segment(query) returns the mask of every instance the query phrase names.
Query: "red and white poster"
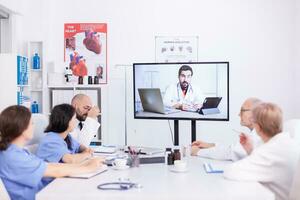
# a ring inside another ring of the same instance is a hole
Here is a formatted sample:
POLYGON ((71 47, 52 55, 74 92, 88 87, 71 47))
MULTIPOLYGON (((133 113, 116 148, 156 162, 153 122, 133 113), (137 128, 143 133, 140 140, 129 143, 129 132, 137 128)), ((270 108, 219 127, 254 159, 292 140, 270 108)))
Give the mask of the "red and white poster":
MULTIPOLYGON (((86 76, 92 76, 93 80, 97 79, 100 84, 107 84, 107 23, 69 23, 64 25, 64 60, 71 70, 73 75, 85 77, 86 76)), ((98 84, 97 81, 92 84, 98 84)))

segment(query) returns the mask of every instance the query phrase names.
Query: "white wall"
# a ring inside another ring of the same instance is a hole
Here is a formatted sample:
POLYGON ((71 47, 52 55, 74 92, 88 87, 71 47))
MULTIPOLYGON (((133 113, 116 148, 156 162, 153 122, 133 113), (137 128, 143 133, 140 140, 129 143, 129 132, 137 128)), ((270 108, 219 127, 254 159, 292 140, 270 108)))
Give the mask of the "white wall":
POLYGON ((294 56, 294 63, 293 67, 294 73, 294 80, 293 91, 295 91, 295 98, 296 100, 294 106, 294 113, 295 117, 300 118, 300 107, 298 104, 300 97, 300 90, 298 89, 300 85, 300 1, 298 0, 296 2, 296 10, 294 24, 295 22, 295 38, 294 47, 295 51, 294 56))
MULTIPOLYGON (((29 14, 24 18, 26 26, 23 31, 26 38, 41 38, 45 40, 45 61, 57 63, 56 68, 62 68, 63 54, 63 23, 78 22, 108 22, 108 46, 109 84, 103 87, 103 126, 104 134, 109 143, 121 142, 120 138, 124 138, 124 109, 120 109, 120 101, 124 103, 125 93, 121 86, 125 85, 124 70, 116 65, 130 65, 134 62, 153 62, 155 57, 155 36, 199 36, 199 61, 230 61, 230 122, 210 122, 202 121, 197 123, 198 138, 230 143, 236 137, 230 128, 239 126, 239 119, 237 115, 241 104, 247 96, 255 96, 270 101, 278 103, 284 111, 286 120, 295 116, 300 112, 295 112, 294 106, 297 102, 292 98, 295 94, 295 67, 294 63, 295 49, 295 0, 247 0, 243 1, 235 0, 188 0, 184 1, 176 0, 134 0, 128 1, 106 0, 89 0, 83 1, 77 0, 59 0, 45 1, 29 0, 28 8, 38 10, 29 14)), ((168 121, 148 120, 133 120, 133 105, 131 71, 127 68, 127 131, 129 144, 137 144, 165 146, 171 143, 168 121)), ((181 142, 186 143, 190 142, 189 122, 181 122, 181 142)), ((298 76, 300 72, 297 68, 298 76)))

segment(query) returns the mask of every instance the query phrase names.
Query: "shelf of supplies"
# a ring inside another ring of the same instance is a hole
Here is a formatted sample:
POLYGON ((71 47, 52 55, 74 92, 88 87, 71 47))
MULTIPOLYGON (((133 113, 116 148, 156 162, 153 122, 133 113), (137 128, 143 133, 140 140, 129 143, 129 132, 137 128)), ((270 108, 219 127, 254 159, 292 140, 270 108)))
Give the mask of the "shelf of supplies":
POLYGON ((48 85, 48 88, 99 88, 102 86, 99 84, 95 85, 48 85))

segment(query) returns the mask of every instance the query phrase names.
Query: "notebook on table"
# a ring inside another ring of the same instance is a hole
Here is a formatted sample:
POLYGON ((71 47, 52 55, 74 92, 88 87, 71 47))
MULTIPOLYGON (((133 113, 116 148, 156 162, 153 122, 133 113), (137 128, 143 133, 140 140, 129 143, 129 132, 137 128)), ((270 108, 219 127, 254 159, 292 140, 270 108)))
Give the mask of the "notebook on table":
POLYGON ((107 165, 103 165, 101 168, 94 172, 90 173, 83 174, 71 175, 67 177, 70 178, 75 178, 88 179, 93 177, 106 171, 107 171, 108 167, 107 169, 107 165))
POLYGON ((90 147, 95 153, 99 153, 110 154, 116 153, 117 149, 116 146, 107 146, 101 145, 103 146, 90 146, 90 147))

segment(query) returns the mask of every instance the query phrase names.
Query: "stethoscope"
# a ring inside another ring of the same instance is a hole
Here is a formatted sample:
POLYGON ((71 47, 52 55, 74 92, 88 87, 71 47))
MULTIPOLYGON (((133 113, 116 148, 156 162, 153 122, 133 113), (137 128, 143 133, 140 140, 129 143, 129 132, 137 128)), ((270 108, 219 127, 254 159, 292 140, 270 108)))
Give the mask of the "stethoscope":
MULTIPOLYGON (((180 102, 181 100, 180 95, 181 97, 180 93, 182 93, 181 86, 180 88, 180 83, 177 83, 177 101, 180 102)), ((189 85, 187 93, 192 92, 192 89, 190 85, 189 85)), ((185 98, 181 99, 184 100, 184 99, 185 98)))
POLYGON ((132 188, 139 188, 143 187, 141 185, 137 183, 127 182, 110 182, 106 183, 100 184, 97 186, 98 189, 103 190, 128 190, 132 188))
POLYGON ((131 182, 129 179, 122 179, 120 177, 118 182, 113 182, 103 183, 98 185, 97 188, 101 190, 118 190, 122 191, 124 190, 128 190, 132 188, 142 188, 142 184, 141 186, 140 184, 131 182))

